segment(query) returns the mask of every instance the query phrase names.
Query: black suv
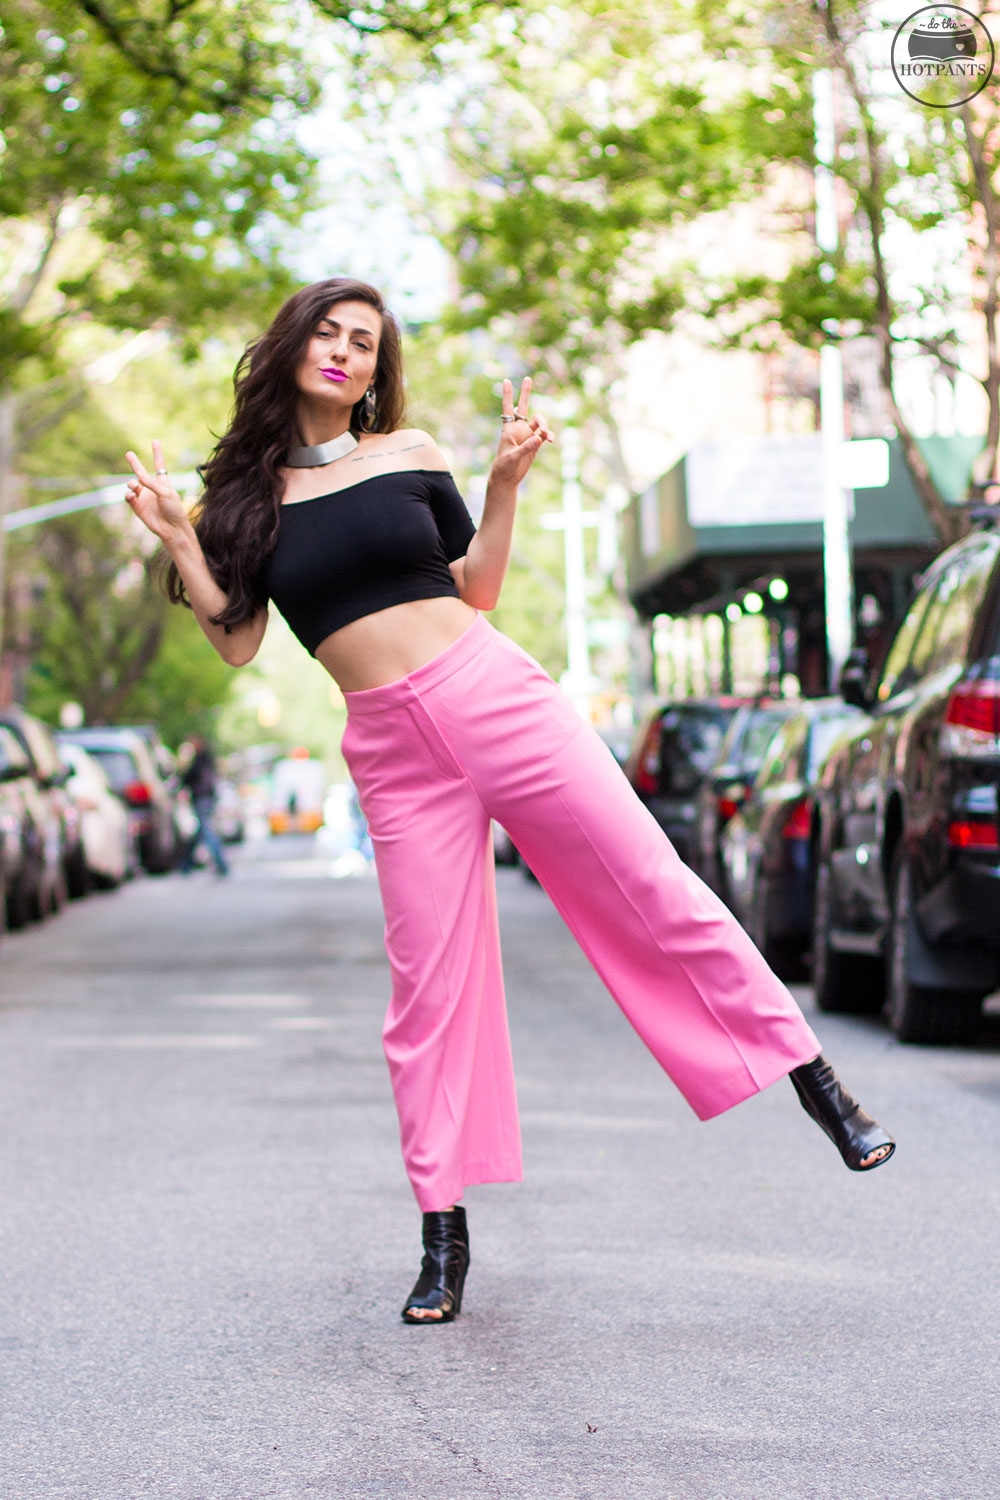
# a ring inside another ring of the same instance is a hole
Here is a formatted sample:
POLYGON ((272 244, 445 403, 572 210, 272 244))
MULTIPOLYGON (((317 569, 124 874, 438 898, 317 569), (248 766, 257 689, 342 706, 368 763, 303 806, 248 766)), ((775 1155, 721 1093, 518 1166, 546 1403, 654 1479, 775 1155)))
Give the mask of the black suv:
POLYGON ((983 528, 943 552, 924 575, 876 680, 869 682, 862 653, 853 657, 842 679, 843 696, 867 712, 826 761, 820 790, 813 965, 817 1004, 825 1011, 884 1013, 894 1033, 902 1041, 941 1043, 973 1040, 979 1025, 982 1001, 1000 981, 1000 534, 983 528))

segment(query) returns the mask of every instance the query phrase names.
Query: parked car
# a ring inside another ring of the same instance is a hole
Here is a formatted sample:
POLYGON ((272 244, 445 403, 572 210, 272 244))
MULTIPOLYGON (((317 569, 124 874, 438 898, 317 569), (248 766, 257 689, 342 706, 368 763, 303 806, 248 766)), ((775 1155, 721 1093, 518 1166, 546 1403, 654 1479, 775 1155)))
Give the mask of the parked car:
POLYGON ((683 700, 659 705, 640 724, 624 768, 631 785, 671 840, 683 860, 693 864, 697 793, 715 762, 727 730, 742 700, 728 698, 683 700))
POLYGON ((77 807, 80 819, 82 859, 82 882, 88 886, 95 884, 111 888, 119 884, 132 872, 135 857, 135 849, 129 826, 128 813, 120 797, 116 795, 100 762, 81 746, 63 741, 59 751, 70 771, 66 789, 77 807))
POLYGON ((15 911, 13 924, 55 913, 64 905, 69 894, 79 894, 72 884, 80 841, 79 816, 65 788, 68 773, 60 757, 53 733, 45 724, 19 707, 11 706, 0 711, 0 722, 17 740, 27 760, 36 795, 26 797, 32 831, 30 837, 34 850, 29 860, 30 872, 23 911, 15 911))
POLYGON ((129 730, 144 739, 152 754, 162 779, 169 785, 177 773, 177 758, 163 741, 158 727, 150 724, 136 724, 134 725, 120 725, 116 728, 129 730))
POLYGON ((27 803, 30 796, 37 795, 27 754, 11 731, 0 724, 0 933, 10 926, 21 925, 28 920, 32 879, 30 867, 32 842, 30 816, 27 803), (24 913, 19 924, 17 917, 19 912, 24 913), (8 908, 11 919, 8 923, 8 908))
POLYGON ((701 783, 696 799, 692 863, 700 877, 727 902, 730 898, 722 861, 720 841, 725 827, 747 797, 775 735, 783 723, 802 708, 799 700, 761 700, 738 707, 732 717, 715 759, 701 783))
POLYGON ((62 862, 62 835, 57 813, 38 782, 30 757, 24 745, 7 724, 0 722, 0 783, 3 787, 2 811, 4 824, 3 863, 4 904, 6 924, 12 928, 21 927, 58 909, 66 899, 65 877, 62 862))
POLYGON ((1000 534, 989 529, 975 531, 943 553, 926 572, 874 683, 859 653, 841 678, 844 696, 866 710, 865 716, 830 756, 822 776, 813 963, 817 1003, 823 1011, 876 1011, 883 1006, 892 1031, 903 1041, 941 1043, 970 1040, 978 1030, 982 1000, 1000 981, 1000 534))
POLYGON ((860 717, 860 710, 835 697, 807 701, 778 728, 750 791, 722 831, 720 845, 726 887, 732 909, 774 969, 785 978, 802 977, 803 957, 812 940, 815 834, 814 821, 815 796, 824 759, 845 729, 860 717))
POLYGON ((98 760, 116 794, 120 797, 129 813, 130 830, 143 869, 152 874, 163 874, 172 869, 176 861, 177 845, 172 794, 161 774, 144 735, 129 728, 95 726, 60 732, 59 739, 62 744, 79 744, 98 760))

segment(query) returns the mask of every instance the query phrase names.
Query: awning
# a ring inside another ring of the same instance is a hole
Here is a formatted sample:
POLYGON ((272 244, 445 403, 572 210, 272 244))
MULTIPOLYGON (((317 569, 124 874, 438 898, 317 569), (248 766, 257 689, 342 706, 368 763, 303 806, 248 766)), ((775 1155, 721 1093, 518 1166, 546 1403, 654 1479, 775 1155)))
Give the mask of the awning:
MULTIPOLYGON (((623 514, 628 596, 643 619, 662 614, 681 615, 725 598, 769 573, 802 572, 822 568, 822 483, 820 435, 809 434, 798 437, 769 437, 696 445, 681 461, 629 504, 623 514)), ((876 488, 855 488, 851 537, 856 566, 922 567, 941 547, 916 491, 898 439, 890 439, 888 447, 888 482, 876 488)), ((966 496, 972 461, 984 445, 980 437, 934 437, 921 440, 920 447, 946 501, 958 503, 966 496)))

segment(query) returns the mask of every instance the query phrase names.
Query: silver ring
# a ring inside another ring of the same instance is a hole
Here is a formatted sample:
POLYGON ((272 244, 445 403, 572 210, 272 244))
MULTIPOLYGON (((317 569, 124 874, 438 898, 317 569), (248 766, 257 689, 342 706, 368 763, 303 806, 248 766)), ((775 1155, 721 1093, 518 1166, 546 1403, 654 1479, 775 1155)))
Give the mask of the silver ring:
POLYGON ((514 420, 520 420, 527 421, 527 416, 521 414, 515 407, 514 416, 514 420))
POLYGON ((502 424, 513 422, 519 419, 516 413, 513 415, 502 414, 500 419, 502 424))
POLYGON ((163 476, 167 475, 169 471, 165 468, 155 469, 155 475, 159 476, 163 476))

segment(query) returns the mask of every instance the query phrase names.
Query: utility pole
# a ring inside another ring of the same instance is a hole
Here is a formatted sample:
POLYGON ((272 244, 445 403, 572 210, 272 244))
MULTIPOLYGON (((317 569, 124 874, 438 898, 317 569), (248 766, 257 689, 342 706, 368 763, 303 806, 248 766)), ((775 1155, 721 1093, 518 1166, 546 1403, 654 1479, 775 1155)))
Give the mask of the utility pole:
MULTIPOLYGON (((829 687, 835 692, 841 670, 853 646, 853 578, 849 528, 852 498, 843 484, 844 415, 842 358, 837 327, 826 328, 831 337, 820 351, 820 405, 822 444, 824 512, 823 535, 824 580, 829 687)), ((833 76, 829 70, 820 70, 813 77, 814 104, 816 241, 821 252, 831 255, 839 246, 835 194, 835 134, 833 76)), ((828 263, 820 269, 826 280, 833 280, 834 268, 828 263)))

